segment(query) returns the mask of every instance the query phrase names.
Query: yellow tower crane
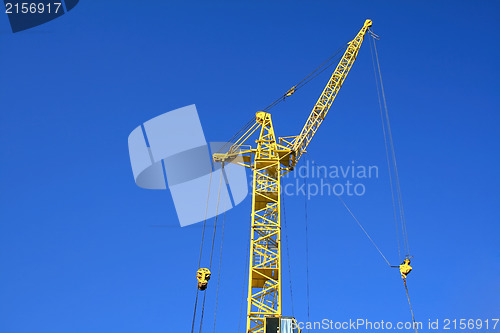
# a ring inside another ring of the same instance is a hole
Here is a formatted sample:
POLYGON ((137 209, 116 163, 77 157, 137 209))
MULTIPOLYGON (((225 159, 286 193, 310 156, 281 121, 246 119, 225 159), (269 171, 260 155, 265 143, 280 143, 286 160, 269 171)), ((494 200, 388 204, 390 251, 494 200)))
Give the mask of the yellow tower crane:
MULTIPOLYGON (((294 318, 282 318, 281 241, 281 192, 280 177, 294 169, 294 168, 320 126, 351 68, 356 58, 366 33, 372 24, 372 20, 366 20, 364 25, 354 39, 348 43, 348 47, 315 105, 300 134, 296 136, 276 138, 270 113, 256 112, 255 123, 229 149, 227 153, 213 153, 213 161, 223 163, 236 163, 253 169, 253 183, 251 225, 251 234, 246 332, 277 332, 269 326, 278 327, 296 322, 294 318), (256 131, 259 135, 256 148, 245 144, 256 131)), ((286 97, 294 93, 295 87, 287 92, 286 97)))

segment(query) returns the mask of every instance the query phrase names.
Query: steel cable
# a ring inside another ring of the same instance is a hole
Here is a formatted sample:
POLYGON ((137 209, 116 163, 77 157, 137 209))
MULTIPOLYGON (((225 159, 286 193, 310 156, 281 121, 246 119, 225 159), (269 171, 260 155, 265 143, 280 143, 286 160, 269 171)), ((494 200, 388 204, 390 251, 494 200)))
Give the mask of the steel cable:
POLYGON ((220 282, 222 257, 223 243, 224 238, 225 220, 226 212, 224 212, 223 216, 222 231, 221 240, 221 244, 219 256, 219 261, 218 274, 217 283, 216 298, 214 314, 214 321, 213 332, 215 332, 216 322, 218 304, 219 286, 220 282))
POLYGON ((287 258, 288 271, 289 277, 290 291, 291 303, 292 313, 292 317, 295 317, 294 308, 293 294, 292 281, 291 269, 290 260, 290 256, 289 247, 287 221, 286 217, 285 196, 283 191, 282 190, 281 195, 282 199, 283 215, 285 235, 286 246, 287 258))
MULTIPOLYGON (((394 188, 391 169, 389 151, 385 126, 385 122, 380 94, 380 90, 376 71, 375 58, 373 52, 373 47, 370 40, 369 41, 373 67, 376 85, 379 105, 380 111, 381 121, 384 139, 386 155, 390 185, 392 202, 393 204, 393 213, 395 222, 396 236, 398 248, 398 252, 399 262, 401 262, 401 250, 399 234, 399 228, 397 216, 397 207, 394 195, 394 188)), ((376 37, 372 34, 372 38, 375 39, 376 37)))
MULTIPOLYGON (((389 266, 391 266, 389 262, 385 256, 377 245, 372 238, 365 229, 342 198, 334 192, 333 193, 340 201, 347 210, 349 213, 357 223, 358 225, 365 234, 370 241, 377 250, 384 260, 389 266)), ((325 175, 324 179, 333 187, 327 175, 325 169, 325 175)), ((310 157, 310 153, 307 153, 309 156, 308 156, 311 161, 313 165, 317 166, 314 160, 313 161, 310 157)))
MULTIPOLYGON (((310 322, 310 298, 309 277, 309 252, 308 231, 308 209, 307 211, 308 191, 307 179, 308 178, 304 177, 305 191, 305 208, 305 236, 306 242, 305 240, 306 246, 306 268, 307 300, 307 314, 308 322, 310 322)), ((309 332, 309 328, 307 331, 309 332)))
MULTIPOLYGON (((410 257, 410 253, 407 230, 404 212, 401 188, 400 183, 395 151, 388 111, 386 98, 382 78, 379 59, 375 41, 375 36, 372 35, 372 39, 373 43, 375 58, 377 66, 378 81, 377 88, 378 96, 379 100, 379 104, 381 108, 381 113, 383 112, 382 105, 385 112, 385 122, 387 126, 387 136, 389 139, 389 143, 392 160, 394 174, 395 180, 395 185, 399 211, 400 216, 403 235, 403 242, 406 252, 406 257, 410 257), (379 93, 378 86, 380 84, 380 91, 379 93), (382 98, 383 104, 381 101, 382 98)), ((392 184, 391 189, 392 191, 392 184)))
MULTIPOLYGON (((217 226, 218 212, 220 201, 220 196, 222 184, 224 165, 223 163, 222 163, 220 180, 218 194, 215 219, 214 228, 210 258, 209 269, 210 272, 211 270, 211 266, 213 257, 213 253, 215 240, 217 226)), ((206 297, 206 293, 205 291, 203 298, 202 308, 201 315, 199 332, 201 333, 202 332, 202 328, 204 316, 204 309, 206 297)))

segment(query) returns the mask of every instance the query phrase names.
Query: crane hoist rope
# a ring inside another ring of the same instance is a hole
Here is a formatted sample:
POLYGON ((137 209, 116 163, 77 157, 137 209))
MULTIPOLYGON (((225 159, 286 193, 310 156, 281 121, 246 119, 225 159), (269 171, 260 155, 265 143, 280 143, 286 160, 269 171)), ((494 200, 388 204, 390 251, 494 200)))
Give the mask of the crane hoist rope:
POLYGON ((401 261, 400 239, 399 236, 398 215, 395 211, 399 211, 399 217, 401 224, 402 240, 405 251, 405 258, 411 257, 409 246, 407 229, 406 224, 400 183, 394 144, 385 94, 377 48, 375 40, 379 38, 373 33, 371 33, 372 39, 370 45, 372 61, 377 89, 377 93, 379 104, 384 139, 391 191, 391 195, 393 204, 393 209, 395 222, 399 256, 401 261), (394 173, 394 181, 393 178, 392 173, 394 173))
POLYGON ((223 216, 222 230, 221 237, 221 241, 219 257, 218 273, 217 282, 216 296, 215 300, 214 321, 213 328, 213 332, 215 332, 217 314, 218 302, 219 291, 220 281, 221 272, 222 258, 223 243, 224 239, 225 220, 226 212, 225 213, 224 211, 223 216))
MULTIPOLYGON (((197 277, 198 283, 202 283, 202 277, 201 275, 199 279, 198 277, 198 271, 200 271, 201 267, 202 254, 204 241, 205 232, 208 213, 209 199, 210 190, 211 186, 212 176, 213 173, 211 171, 209 178, 208 191, 207 198, 205 215, 203 225, 202 231, 202 235, 200 249, 198 265, 197 277)), ((194 333, 194 329, 196 317, 197 307, 200 288, 200 286, 198 286, 196 293, 194 305, 193 316, 192 322, 191 333, 194 333)), ((199 273, 203 274, 207 273, 203 271, 199 273)))
MULTIPOLYGON (((246 277, 246 276, 242 279, 243 281, 242 292, 240 308, 240 311, 238 323, 238 328, 236 332, 240 331, 241 324, 241 320, 243 308, 243 304, 245 299, 244 295, 245 291, 245 285, 247 284, 246 277)), ((247 242, 246 255, 245 261, 244 272, 246 272, 248 266, 249 258, 249 254, 250 242, 251 241, 247 242)), ((250 234, 251 230, 251 226, 249 224, 248 230, 248 234, 250 234)))
POLYGON ((304 177, 304 185, 305 191, 304 200, 305 224, 305 233, 304 238, 305 236, 306 262, 306 292, 307 314, 307 321, 310 322, 310 290, 309 267, 309 242, 308 219, 308 206, 307 204, 309 196, 308 188, 307 177, 304 177))
MULTIPOLYGON (((401 249, 400 242, 398 221, 397 214, 397 208, 394 195, 394 189, 392 177, 389 149, 387 141, 387 135, 385 122, 385 118, 383 112, 382 102, 380 96, 380 88, 378 82, 378 77, 376 69, 375 61, 375 57, 373 51, 373 47, 371 41, 369 43, 372 60, 374 75, 377 91, 377 95, 379 104, 381 121, 383 135, 384 139, 387 164, 389 179, 393 208, 393 212, 395 224, 396 238, 398 249, 398 255, 400 263, 401 261, 401 249)), ((373 40, 380 38, 371 31, 370 30, 373 40)))
MULTIPOLYGON (((220 202, 220 197, 222 185, 222 181, 224 177, 224 162, 221 162, 221 172, 218 193, 214 226, 214 231, 212 241, 210 256, 209 268, 201 268, 201 262, 205 232, 208 210, 212 173, 210 173, 209 186, 207 197, 207 205, 205 215, 205 219, 203 225, 202 237, 199 262, 197 274, 198 285, 198 289, 196 295, 193 316, 192 328, 191 333, 195 332, 194 331, 194 325, 196 318, 197 306, 199 291, 205 291, 211 276, 211 268, 212 264, 214 247, 216 235, 218 215, 218 211, 220 202)), ((199 328, 200 333, 201 333, 203 324, 205 303, 206 299, 206 293, 204 293, 202 305, 201 310, 201 316, 199 328)), ((225 213, 224 215, 224 221, 225 219, 225 213)), ((220 266, 219 271, 220 273, 220 266)), ((221 245, 222 248, 222 242, 221 245)))
POLYGON ((412 317, 413 325, 416 333, 418 333, 416 322, 412 307, 408 290, 406 282, 406 279, 403 279, 404 284, 408 301, 412 317))
POLYGON ((284 192, 281 193, 282 200, 284 227, 285 235, 285 239, 287 258, 288 273, 290 289, 290 296, 291 304, 292 316, 295 317, 294 304, 293 292, 292 283, 292 278, 290 260, 289 242, 288 237, 288 231, 286 214, 285 197, 284 192))

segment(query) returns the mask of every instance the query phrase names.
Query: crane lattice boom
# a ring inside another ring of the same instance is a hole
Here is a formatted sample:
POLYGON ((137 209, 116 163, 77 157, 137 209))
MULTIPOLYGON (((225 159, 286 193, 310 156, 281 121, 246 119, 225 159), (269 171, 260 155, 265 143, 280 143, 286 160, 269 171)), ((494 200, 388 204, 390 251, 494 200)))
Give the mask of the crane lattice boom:
POLYGON ((326 116, 335 98, 351 68, 357 56, 359 50, 364 38, 365 33, 372 24, 372 20, 366 20, 364 25, 357 35, 348 45, 348 47, 315 105, 300 134, 291 142, 291 147, 295 154, 295 158, 292 162, 292 169, 305 151, 317 130, 326 116))

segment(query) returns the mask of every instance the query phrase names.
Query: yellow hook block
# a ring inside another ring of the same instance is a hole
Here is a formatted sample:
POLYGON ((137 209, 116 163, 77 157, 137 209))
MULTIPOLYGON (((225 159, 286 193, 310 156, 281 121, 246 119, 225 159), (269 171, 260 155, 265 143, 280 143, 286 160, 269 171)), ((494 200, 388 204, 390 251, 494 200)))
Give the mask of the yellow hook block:
POLYGON ((210 270, 206 268, 199 268, 197 272, 197 279, 198 281, 197 288, 202 291, 206 290, 209 279, 210 281, 211 274, 210 270))
POLYGON ((412 268, 410 265, 411 262, 410 259, 405 259, 401 265, 399 267, 401 275, 403 279, 406 279, 407 275, 411 272, 412 268))

